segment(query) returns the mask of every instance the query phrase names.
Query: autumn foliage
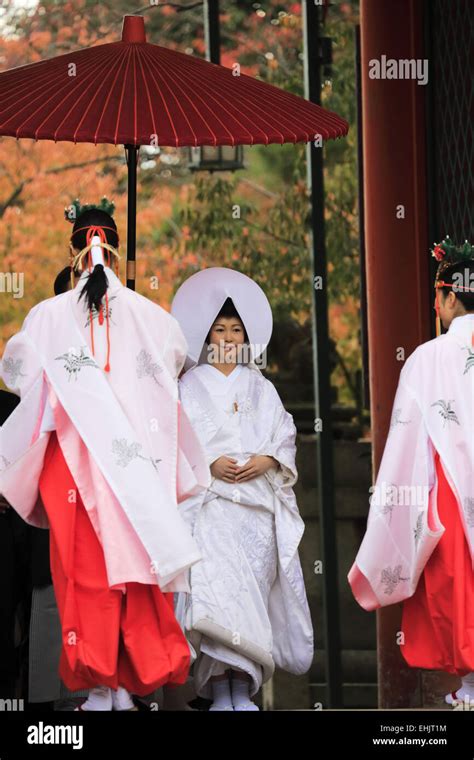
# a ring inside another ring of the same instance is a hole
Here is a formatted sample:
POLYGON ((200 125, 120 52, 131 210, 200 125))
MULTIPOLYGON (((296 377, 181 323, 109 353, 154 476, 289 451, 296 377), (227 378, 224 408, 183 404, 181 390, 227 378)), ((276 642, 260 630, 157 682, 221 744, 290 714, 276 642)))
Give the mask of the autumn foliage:
MULTIPOLYGON (((142 149, 139 170, 137 232, 137 290, 167 308, 181 279, 205 265, 237 266, 263 284, 278 318, 290 318, 304 325, 310 315, 312 295, 309 252, 309 224, 304 145, 259 147, 245 150, 245 168, 234 175, 193 175, 188 171, 186 151, 163 150, 159 155, 148 155, 142 149), (235 203, 242 209, 239 218, 231 215, 235 203), (150 283, 159 281, 157 291, 150 283)), ((0 271, 24 273, 24 297, 16 299, 9 293, 0 293, 0 353, 6 340, 19 329, 26 314, 38 302, 53 295, 54 276, 69 262, 70 225, 64 220, 63 209, 77 196, 84 202, 98 201, 104 194, 116 202, 115 216, 122 241, 120 275, 125 280, 127 187, 124 151, 121 147, 19 140, 0 137, 0 271)), ((0 71, 84 47, 119 40, 123 14, 141 11, 146 17, 148 40, 200 56, 205 52, 201 3, 150 3, 150 8, 135 8, 123 0, 97 3, 90 0, 45 1, 23 12, 7 8, 0 17, 0 71)), ((327 147, 326 170, 327 228, 330 280, 331 331, 355 367, 358 362, 358 287, 356 137, 353 128, 347 138, 327 147)), ((231 66, 238 61, 243 71, 303 96, 301 3, 285 4, 272 0, 263 6, 243 0, 221 6, 222 65, 231 66)), ((341 3, 329 13, 326 32, 334 38, 334 80, 324 83, 322 102, 355 124, 352 34, 356 3, 341 3)))

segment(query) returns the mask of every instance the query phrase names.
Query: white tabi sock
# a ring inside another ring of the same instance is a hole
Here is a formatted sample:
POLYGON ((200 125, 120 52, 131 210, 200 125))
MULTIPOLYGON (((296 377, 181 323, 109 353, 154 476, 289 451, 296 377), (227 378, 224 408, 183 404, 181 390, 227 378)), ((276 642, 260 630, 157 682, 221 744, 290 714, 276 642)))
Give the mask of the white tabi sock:
MULTIPOLYGON (((81 705, 80 709, 87 711, 112 711, 112 699, 111 688, 104 686, 99 686, 90 690, 87 700, 81 705)), ((80 708, 76 708, 77 711, 80 708)))
POLYGON ((474 671, 461 678, 462 686, 453 693, 446 695, 445 700, 448 704, 453 704, 457 701, 470 701, 474 707, 474 671))
POLYGON ((249 693, 250 681, 234 677, 232 680, 232 701, 235 711, 258 711, 259 709, 257 705, 250 700, 249 693))
POLYGON ((116 711, 120 711, 137 710, 130 694, 124 687, 119 686, 117 690, 112 690, 112 709, 116 711))
POLYGON ((210 708, 210 711, 233 711, 232 699, 231 696, 229 678, 212 681, 213 702, 210 708))

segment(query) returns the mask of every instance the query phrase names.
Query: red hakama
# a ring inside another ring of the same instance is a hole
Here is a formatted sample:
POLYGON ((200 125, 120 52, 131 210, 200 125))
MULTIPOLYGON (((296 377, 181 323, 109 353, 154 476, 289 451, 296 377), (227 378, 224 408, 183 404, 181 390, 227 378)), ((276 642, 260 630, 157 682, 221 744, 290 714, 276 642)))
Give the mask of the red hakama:
POLYGON ((462 676, 474 671, 474 575, 471 558, 462 523, 456 498, 445 475, 438 452, 436 455, 436 468, 438 483, 437 505, 440 521, 446 530, 427 563, 414 595, 404 602, 402 622, 405 643, 401 647, 402 654, 411 667, 441 670, 462 676))
POLYGON ((189 646, 173 612, 173 593, 164 594, 157 585, 147 585, 133 582, 125 584, 126 592, 109 588, 103 551, 61 450, 56 433, 52 431, 46 454, 39 486, 42 500, 50 522, 50 548, 52 578, 61 622, 63 643, 59 671, 60 677, 70 690, 80 690, 102 685, 116 689, 121 685, 131 693, 143 696, 165 684, 181 684, 186 681, 190 663, 189 646))

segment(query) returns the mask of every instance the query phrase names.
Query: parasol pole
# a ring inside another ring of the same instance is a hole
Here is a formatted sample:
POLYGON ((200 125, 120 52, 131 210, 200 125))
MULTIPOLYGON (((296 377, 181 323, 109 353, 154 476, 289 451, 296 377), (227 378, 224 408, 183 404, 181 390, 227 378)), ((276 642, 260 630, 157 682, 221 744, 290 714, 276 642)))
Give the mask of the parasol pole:
POLYGON ((136 265, 136 219, 137 197, 137 161, 140 146, 130 145, 125 145, 126 157, 128 169, 128 201, 127 224, 127 255, 126 284, 130 289, 135 290, 136 265))

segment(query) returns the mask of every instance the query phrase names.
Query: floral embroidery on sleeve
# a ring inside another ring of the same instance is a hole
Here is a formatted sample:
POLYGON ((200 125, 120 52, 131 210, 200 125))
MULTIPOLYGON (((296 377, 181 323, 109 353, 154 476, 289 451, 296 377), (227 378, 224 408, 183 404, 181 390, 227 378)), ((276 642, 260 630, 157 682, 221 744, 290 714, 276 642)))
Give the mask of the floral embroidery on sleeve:
POLYGON ((149 375, 158 385, 162 384, 157 380, 156 375, 162 372, 162 368, 155 362, 153 362, 151 354, 144 349, 142 349, 136 357, 137 365, 136 369, 138 378, 140 379, 149 375))
POLYGON ((412 420, 404 420, 400 419, 401 412, 402 412, 401 408, 397 408, 395 409, 394 410, 392 420, 390 426, 390 430, 400 424, 401 425, 405 425, 409 424, 412 420))
POLYGON ((158 470, 157 466, 161 459, 154 459, 150 457, 146 457, 139 453, 142 447, 141 443, 135 442, 127 443, 127 439, 124 438, 120 439, 114 439, 112 442, 112 450, 116 457, 116 464, 122 467, 127 467, 130 462, 135 458, 139 458, 146 461, 150 461, 154 468, 158 470))
POLYGON ((9 383, 11 386, 15 386, 17 382, 18 377, 24 377, 27 375, 21 371, 23 363, 23 358, 14 359, 11 357, 7 357, 9 358, 4 359, 2 363, 3 373, 9 376, 9 383))
POLYGON ((409 580, 409 578, 405 578, 401 576, 402 569, 402 565, 398 565, 392 569, 390 566, 383 569, 381 575, 381 583, 385 586, 384 593, 388 595, 392 594, 400 582, 409 580))

